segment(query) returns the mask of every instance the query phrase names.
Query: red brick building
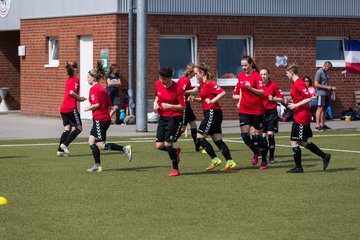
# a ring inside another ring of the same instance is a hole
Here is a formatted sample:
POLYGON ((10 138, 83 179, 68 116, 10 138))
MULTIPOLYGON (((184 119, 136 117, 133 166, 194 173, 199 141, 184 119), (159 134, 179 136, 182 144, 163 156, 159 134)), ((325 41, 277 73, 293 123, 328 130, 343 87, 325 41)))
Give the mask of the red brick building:
MULTIPOLYGON (((325 40, 336 44, 347 38, 360 39, 360 20, 359 16, 321 16, 305 16, 311 12, 291 14, 291 3, 287 13, 277 16, 269 16, 274 13, 251 15, 251 10, 246 14, 235 14, 217 13, 175 12, 162 12, 156 9, 158 0, 149 1, 149 13, 147 19, 147 65, 148 99, 153 98, 154 84, 158 77, 158 70, 161 64, 160 58, 164 55, 173 55, 173 51, 163 47, 162 39, 188 39, 191 43, 192 52, 196 64, 205 61, 218 76, 220 85, 224 86, 227 94, 221 102, 225 119, 238 119, 236 103, 231 97, 236 79, 221 79, 221 68, 219 48, 229 40, 243 41, 246 48, 244 54, 251 54, 258 66, 269 66, 273 80, 277 82, 283 91, 289 91, 291 82, 286 78, 284 68, 275 66, 277 56, 288 56, 288 63, 298 63, 301 76, 309 75, 312 79, 318 67, 322 65, 323 60, 335 61, 335 67, 329 72, 331 84, 337 87, 337 98, 333 106, 334 117, 338 116, 344 110, 355 106, 354 91, 360 89, 359 75, 344 75, 340 73, 345 69, 343 59, 319 59, 319 49, 325 40)), ((22 114, 58 116, 63 94, 64 83, 66 79, 66 72, 64 68, 66 61, 81 61, 82 36, 90 36, 92 41, 92 63, 99 59, 101 50, 106 49, 109 53, 109 63, 118 63, 125 80, 128 75, 128 15, 124 12, 119 11, 112 13, 101 13, 84 16, 29 17, 21 19, 20 31, 0 31, 0 87, 10 87, 8 99, 6 99, 10 109, 20 109, 22 114), (57 42, 58 58, 55 64, 49 62, 49 43, 54 36, 57 42), (22 57, 17 56, 18 44, 26 47, 26 55, 22 57)), ((198 115, 201 109, 196 107, 198 115)))

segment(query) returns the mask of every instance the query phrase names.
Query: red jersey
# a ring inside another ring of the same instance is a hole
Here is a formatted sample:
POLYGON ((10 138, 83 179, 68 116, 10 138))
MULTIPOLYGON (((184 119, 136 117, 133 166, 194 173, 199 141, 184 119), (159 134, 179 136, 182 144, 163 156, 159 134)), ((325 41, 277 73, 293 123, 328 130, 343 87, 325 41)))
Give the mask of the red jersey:
MULTIPOLYGON (((193 88, 191 84, 190 78, 189 78, 185 76, 184 76, 178 80, 177 83, 179 86, 179 87, 183 88, 183 91, 190 90, 194 89, 193 88)), ((190 95, 191 94, 186 94, 185 97, 185 99, 189 99, 188 98, 190 95)))
POLYGON ((99 84, 95 84, 90 88, 89 95, 89 100, 90 104, 95 104, 99 103, 100 105, 98 108, 92 111, 93 119, 96 120, 103 121, 107 121, 111 119, 110 117, 109 108, 112 104, 109 96, 106 90, 99 84))
POLYGON ((260 74, 258 72, 254 71, 253 71, 251 75, 247 76, 245 72, 243 72, 239 73, 238 78, 238 82, 234 90, 233 95, 240 95, 240 88, 241 90, 241 94, 240 107, 239 112, 241 113, 253 115, 262 115, 264 112, 264 107, 262 101, 262 97, 255 94, 250 91, 245 85, 246 82, 249 82, 251 87, 259 90, 263 89, 262 79, 260 74))
POLYGON ((279 98, 283 98, 283 95, 280 89, 276 83, 270 80, 267 81, 269 82, 265 85, 263 87, 264 90, 263 103, 265 110, 277 109, 277 103, 274 101, 270 101, 268 97, 268 96, 272 95, 271 96, 279 98))
POLYGON ((71 90, 77 94, 79 94, 79 78, 75 77, 74 77, 66 79, 65 88, 64 98, 60 108, 60 112, 62 113, 66 113, 71 112, 75 109, 77 108, 77 100, 69 94, 71 90))
POLYGON ((174 105, 178 105, 185 106, 185 98, 183 92, 184 92, 182 88, 174 81, 172 81, 171 87, 167 88, 165 87, 161 80, 156 81, 156 95, 158 98, 158 106, 159 104, 158 114, 163 117, 169 117, 182 116, 184 111, 185 110, 177 110, 173 109, 165 108, 162 107, 162 103, 166 103, 174 105))
MULTIPOLYGON (((292 84, 291 89, 291 96, 293 103, 297 103, 300 102, 305 99, 310 98, 312 97, 308 90, 308 89, 305 83, 302 79, 299 78, 292 84)), ((310 108, 309 104, 304 104, 304 105, 297 107, 293 110, 294 112, 294 118, 296 122, 300 124, 307 125, 311 123, 311 115, 310 108)))
POLYGON ((202 110, 205 111, 211 109, 221 109, 221 108, 218 102, 213 103, 209 104, 205 102, 205 100, 206 98, 213 99, 219 94, 225 91, 219 86, 216 81, 211 80, 201 84, 201 89, 199 94, 201 99, 202 105, 202 110))

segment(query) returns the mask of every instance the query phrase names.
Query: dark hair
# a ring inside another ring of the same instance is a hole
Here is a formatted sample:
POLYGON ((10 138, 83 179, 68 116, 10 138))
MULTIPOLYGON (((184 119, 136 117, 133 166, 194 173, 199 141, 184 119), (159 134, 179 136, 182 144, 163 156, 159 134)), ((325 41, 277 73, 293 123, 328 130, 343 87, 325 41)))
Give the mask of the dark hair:
POLYGON ((241 61, 245 60, 250 64, 252 65, 252 69, 253 69, 258 72, 259 70, 257 66, 252 58, 253 57, 247 56, 243 56, 241 59, 241 61))
POLYGON ((88 72, 91 76, 95 78, 95 80, 99 82, 101 79, 105 79, 105 71, 103 70, 103 66, 101 61, 99 60, 98 59, 96 69, 93 69, 88 72))
POLYGON ((161 78, 172 78, 173 74, 173 69, 170 67, 164 67, 159 70, 159 74, 161 78))
POLYGON ((120 74, 119 73, 117 64, 111 64, 108 70, 109 75, 110 74, 116 69, 118 70, 115 72, 115 76, 118 77, 119 77, 120 74))
POLYGON ((330 61, 326 61, 325 60, 324 65, 329 65, 331 68, 333 66, 331 62, 330 61))
POLYGON ((312 86, 312 79, 308 76, 304 76, 303 81, 304 79, 304 83, 306 78, 307 79, 309 80, 309 86, 312 86))
POLYGON ((74 77, 75 71, 78 67, 78 66, 77 62, 67 62, 65 67, 67 71, 68 76, 70 77, 74 77))
POLYGON ((267 67, 263 67, 259 70, 261 71, 262 70, 266 70, 269 75, 270 73, 270 69, 267 67))
POLYGON ((204 73, 204 74, 207 78, 207 80, 214 80, 215 82, 215 76, 211 71, 210 73, 209 68, 204 62, 202 63, 198 66, 195 67, 197 68, 204 73))

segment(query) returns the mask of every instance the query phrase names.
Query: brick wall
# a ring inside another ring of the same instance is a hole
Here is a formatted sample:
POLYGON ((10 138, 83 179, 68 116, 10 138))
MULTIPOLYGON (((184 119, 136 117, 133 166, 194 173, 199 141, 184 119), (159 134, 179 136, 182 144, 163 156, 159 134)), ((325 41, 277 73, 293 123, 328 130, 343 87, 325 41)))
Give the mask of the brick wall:
POLYGON ((4 32, 0 32, 0 87, 9 87, 8 93, 6 98, 6 102, 9 110, 20 110, 20 58, 18 55, 18 46, 20 42, 20 35, 19 31, 6 31, 4 32))
MULTIPOLYGON (((313 78, 316 71, 315 63, 316 45, 316 36, 350 37, 354 39, 360 39, 360 19, 334 19, 300 18, 246 17, 183 16, 152 15, 148 17, 148 43, 147 47, 148 55, 147 69, 148 87, 148 98, 153 98, 155 82, 158 78, 159 60, 159 35, 197 35, 197 62, 205 61, 215 72, 217 64, 217 35, 243 35, 252 36, 254 41, 254 60, 260 66, 266 66, 270 67, 272 79, 286 92, 290 89, 291 82, 286 78, 284 67, 275 67, 275 57, 286 55, 289 63, 295 63, 299 65, 301 77, 308 75, 313 78)), ((21 100, 23 113, 47 115, 58 115, 59 106, 62 100, 63 88, 66 76, 63 66, 67 60, 79 60, 78 41, 78 35, 92 35, 94 40, 94 60, 99 57, 100 48, 108 48, 110 53, 110 62, 117 62, 125 79, 128 75, 127 22, 127 15, 110 15, 106 16, 32 20, 21 20, 21 45, 27 45, 27 58, 21 60, 21 100), (60 68, 46 69, 43 65, 47 63, 47 54, 46 35, 53 31, 58 33, 60 44, 60 68), (47 104, 38 104, 40 100, 47 104), (31 93, 36 93, 36 99, 31 93)), ((330 73, 331 84, 338 87, 337 94, 338 98, 333 107, 334 116, 339 116, 340 112, 355 105, 353 92, 360 89, 359 77, 355 75, 345 77, 340 72, 345 69, 334 68, 330 73)), ((237 119, 236 102, 231 98, 233 87, 224 87, 228 94, 221 102, 225 119, 237 119)), ((200 106, 194 104, 197 116, 201 119, 201 114, 200 106)), ((134 55, 136 48, 136 35, 134 31, 134 55)), ((133 63, 136 70, 136 58, 133 63)), ((136 85, 134 82, 134 95, 136 85)))

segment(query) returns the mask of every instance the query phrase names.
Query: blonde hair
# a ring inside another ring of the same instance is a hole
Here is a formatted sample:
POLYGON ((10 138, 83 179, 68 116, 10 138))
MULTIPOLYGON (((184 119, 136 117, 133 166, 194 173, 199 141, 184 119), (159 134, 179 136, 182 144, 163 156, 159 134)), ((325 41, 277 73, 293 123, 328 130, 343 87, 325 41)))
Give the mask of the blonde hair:
POLYGON ((298 68, 296 64, 293 64, 289 66, 289 68, 288 66, 286 70, 289 71, 293 72, 294 74, 298 75, 298 68))
POLYGON ((191 63, 189 64, 188 64, 185 70, 184 75, 187 77, 193 73, 196 66, 195 64, 191 63))
POLYGON ((99 60, 98 59, 96 69, 93 69, 88 72, 88 74, 95 78, 95 79, 98 83, 101 79, 105 79, 105 71, 103 70, 103 66, 101 61, 99 60))

